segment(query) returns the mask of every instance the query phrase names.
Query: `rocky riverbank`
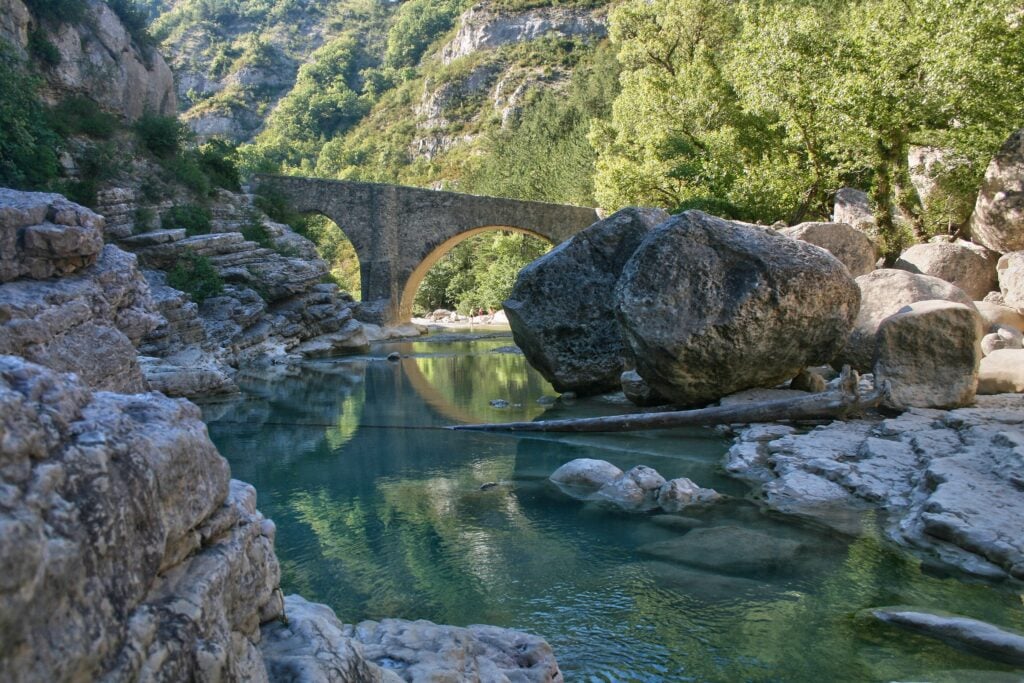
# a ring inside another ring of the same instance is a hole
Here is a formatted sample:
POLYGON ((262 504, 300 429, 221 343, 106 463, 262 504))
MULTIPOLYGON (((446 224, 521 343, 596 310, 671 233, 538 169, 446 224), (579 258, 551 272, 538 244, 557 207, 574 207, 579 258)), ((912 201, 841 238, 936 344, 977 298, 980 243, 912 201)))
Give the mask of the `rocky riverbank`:
POLYGON ((64 680, 154 681, 378 681, 460 679, 558 681, 562 678, 550 647, 539 637, 492 627, 457 628, 397 620, 343 626, 328 607, 281 595, 279 565, 273 549, 275 525, 258 513, 254 488, 230 477, 229 467, 211 442, 195 404, 165 394, 224 391, 232 373, 247 363, 282 364, 391 334, 420 333, 417 327, 392 331, 364 328, 351 317, 351 302, 317 281, 323 263, 266 250, 231 230, 193 239, 169 230, 127 242, 138 254, 104 243, 105 218, 57 195, 0 190, 0 679, 11 681, 64 680), (253 269, 270 283, 266 297, 240 282, 197 306, 186 294, 167 285, 161 261, 200 252, 215 262, 225 281, 233 268, 253 269))

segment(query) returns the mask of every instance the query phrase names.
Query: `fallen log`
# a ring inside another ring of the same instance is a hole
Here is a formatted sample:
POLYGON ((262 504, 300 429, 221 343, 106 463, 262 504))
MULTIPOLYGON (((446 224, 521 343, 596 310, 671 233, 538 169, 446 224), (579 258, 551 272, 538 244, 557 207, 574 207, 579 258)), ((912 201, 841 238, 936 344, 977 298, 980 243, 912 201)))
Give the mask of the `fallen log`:
POLYGON ((532 432, 620 432, 724 424, 832 419, 845 419, 880 404, 887 387, 876 388, 866 395, 861 395, 859 388, 859 375, 848 367, 844 367, 839 386, 835 389, 802 397, 710 407, 696 410, 673 411, 545 421, 455 425, 447 427, 453 430, 532 432))

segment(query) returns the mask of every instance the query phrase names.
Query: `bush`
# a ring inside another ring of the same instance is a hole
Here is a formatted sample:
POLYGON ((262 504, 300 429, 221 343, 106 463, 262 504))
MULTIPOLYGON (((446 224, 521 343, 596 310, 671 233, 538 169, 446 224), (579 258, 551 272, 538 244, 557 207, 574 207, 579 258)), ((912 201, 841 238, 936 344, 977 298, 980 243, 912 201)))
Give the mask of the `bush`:
POLYGON ((26 0, 26 4, 38 19, 58 23, 76 23, 85 17, 87 6, 86 0, 26 0))
POLYGON ((162 116, 148 113, 140 117, 135 124, 135 130, 138 137, 143 146, 157 156, 168 157, 177 153, 189 135, 188 128, 174 116, 162 116))
POLYGON ((211 226, 211 216, 209 211, 204 207, 194 204, 186 204, 172 207, 163 213, 161 217, 161 223, 164 229, 185 228, 187 236, 192 236, 209 233, 211 226))
POLYGON ((162 159, 161 164, 173 177, 177 181, 190 189, 197 194, 203 196, 210 194, 211 188, 210 179, 202 168, 198 153, 193 150, 179 152, 173 156, 162 159))
POLYGON ((55 66, 59 64, 61 60, 61 56, 59 51, 53 43, 48 40, 44 31, 38 27, 34 27, 29 30, 27 47, 30 54, 37 58, 39 61, 48 66, 55 66))
POLYGON ((0 40, 0 100, 0 186, 22 189, 46 189, 57 176, 59 169, 56 152, 61 140, 47 124, 44 115, 44 109, 37 96, 39 81, 26 73, 20 61, 5 41, 0 40))
POLYGON ((254 219, 241 228, 241 233, 246 240, 256 243, 265 248, 275 248, 264 225, 259 221, 254 219))
POLYGON ((134 233, 150 232, 154 227, 153 222, 156 216, 154 210, 148 207, 137 207, 134 213, 134 233))
POLYGON ((49 119, 51 127, 59 134, 65 137, 78 134, 103 139, 108 139, 115 133, 119 126, 118 120, 114 115, 101 111, 96 103, 84 96, 74 96, 63 100, 53 107, 50 112, 49 119))
POLYGON ((185 292, 199 305, 208 298, 219 295, 223 290, 223 281, 216 269, 208 258, 192 253, 188 253, 178 260, 167 276, 167 285, 185 292))
POLYGON ((236 147, 222 140, 214 139, 199 147, 198 154, 198 165, 213 185, 234 192, 240 191, 241 184, 235 156, 236 152, 236 147))
POLYGON ((129 34, 139 47, 152 47, 156 42, 148 32, 149 18, 145 9, 141 7, 132 0, 106 0, 107 4, 119 18, 129 34))

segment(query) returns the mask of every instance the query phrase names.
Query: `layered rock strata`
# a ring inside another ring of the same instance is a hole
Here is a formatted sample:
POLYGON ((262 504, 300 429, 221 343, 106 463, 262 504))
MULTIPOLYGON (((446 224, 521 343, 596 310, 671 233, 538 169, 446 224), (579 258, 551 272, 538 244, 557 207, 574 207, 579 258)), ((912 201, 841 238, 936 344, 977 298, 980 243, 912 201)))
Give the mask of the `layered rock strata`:
POLYGON ((854 535, 861 531, 866 510, 881 510, 884 527, 892 540, 981 576, 1024 578, 1024 447, 1024 395, 978 396, 974 407, 946 411, 913 408, 892 419, 875 418, 835 422, 804 431, 785 425, 751 425, 743 430, 723 461, 726 471, 753 484, 763 505, 772 510, 807 517, 854 535))

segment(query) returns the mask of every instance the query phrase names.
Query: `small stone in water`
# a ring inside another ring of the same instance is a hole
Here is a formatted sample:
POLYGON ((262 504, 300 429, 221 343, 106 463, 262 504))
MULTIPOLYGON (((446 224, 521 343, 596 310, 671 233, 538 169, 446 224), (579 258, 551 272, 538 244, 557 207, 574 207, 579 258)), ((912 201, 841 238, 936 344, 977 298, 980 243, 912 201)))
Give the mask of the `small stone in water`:
POLYGON ((392 362, 396 362, 400 360, 401 356, 398 352, 392 352, 387 355, 387 360, 392 362))
POLYGON ((498 482, 488 482, 483 484, 478 488, 482 491, 489 490, 498 486, 498 482))
POLYGON ((499 409, 504 409, 509 407, 509 402, 505 400, 501 399, 494 399, 488 402, 490 406, 499 409))

